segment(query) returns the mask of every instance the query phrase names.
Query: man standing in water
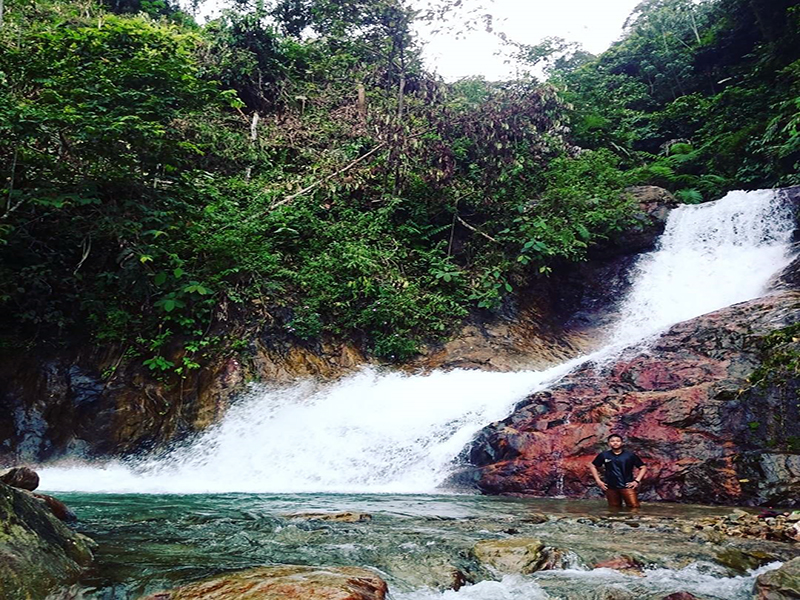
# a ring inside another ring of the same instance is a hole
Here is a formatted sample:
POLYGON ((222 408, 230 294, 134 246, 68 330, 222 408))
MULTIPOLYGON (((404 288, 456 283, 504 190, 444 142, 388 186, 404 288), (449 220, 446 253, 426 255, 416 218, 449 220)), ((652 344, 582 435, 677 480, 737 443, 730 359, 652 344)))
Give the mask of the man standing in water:
POLYGON ((640 506, 637 491, 646 472, 646 467, 640 458, 635 454, 624 449, 622 437, 617 434, 611 434, 608 439, 610 449, 602 452, 590 463, 590 470, 597 484, 605 493, 609 507, 621 507, 623 499, 627 507, 636 508, 640 506), (598 469, 601 465, 605 467, 604 480, 600 476, 598 469))

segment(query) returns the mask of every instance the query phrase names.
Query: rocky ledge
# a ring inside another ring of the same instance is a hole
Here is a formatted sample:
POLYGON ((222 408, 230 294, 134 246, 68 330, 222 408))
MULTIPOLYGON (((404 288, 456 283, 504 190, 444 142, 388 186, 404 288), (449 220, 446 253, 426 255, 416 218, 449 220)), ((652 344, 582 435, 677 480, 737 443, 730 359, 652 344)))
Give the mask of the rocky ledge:
MULTIPOLYGON (((649 470, 642 492, 642 499, 706 503, 800 506, 800 405, 797 401, 800 382, 796 369, 768 363, 767 355, 776 349, 769 335, 800 323, 800 292, 785 290, 763 298, 735 305, 673 326, 647 349, 626 353, 610 365, 584 364, 550 389, 533 394, 518 405, 511 416, 482 430, 465 454, 470 466, 456 478, 487 493, 547 496, 591 497, 600 495, 589 474, 588 465, 612 432, 623 434, 629 446, 644 458, 649 470)), ((796 357, 800 340, 789 336, 777 357, 796 357)))
POLYGON ((0 584, 0 597, 6 600, 28 600, 32 598, 43 598, 76 582, 83 570, 91 563, 93 542, 88 538, 71 530, 52 513, 50 507, 28 491, 15 488, 0 482, 0 584))

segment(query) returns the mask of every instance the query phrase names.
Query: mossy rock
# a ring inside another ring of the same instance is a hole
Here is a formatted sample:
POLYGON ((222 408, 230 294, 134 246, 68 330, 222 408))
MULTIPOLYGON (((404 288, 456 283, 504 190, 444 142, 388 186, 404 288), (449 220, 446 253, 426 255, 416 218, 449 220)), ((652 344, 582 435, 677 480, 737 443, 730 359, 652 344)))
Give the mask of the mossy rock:
POLYGON ((85 567, 92 562, 91 540, 71 530, 54 516, 44 504, 25 491, 16 489, 0 483, 0 596, 6 600, 23 600, 43 598, 58 588, 70 585, 76 581, 85 567))

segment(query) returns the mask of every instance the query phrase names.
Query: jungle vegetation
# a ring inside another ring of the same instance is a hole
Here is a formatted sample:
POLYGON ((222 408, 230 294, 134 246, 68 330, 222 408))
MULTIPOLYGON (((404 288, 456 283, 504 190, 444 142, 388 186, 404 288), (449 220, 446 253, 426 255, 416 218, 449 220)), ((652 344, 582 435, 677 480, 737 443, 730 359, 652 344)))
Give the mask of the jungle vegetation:
POLYGON ((6 348, 69 343, 114 344, 159 374, 183 374, 198 367, 207 353, 235 351, 251 332, 268 330, 312 344, 325 336, 353 339, 382 360, 401 361, 415 355, 421 343, 446 337, 472 310, 496 311, 508 295, 570 262, 583 260, 591 246, 627 226, 632 209, 622 190, 633 183, 667 186, 684 203, 715 199, 728 189, 800 184, 800 8, 788 0, 644 0, 630 17, 623 38, 598 57, 558 38, 533 46, 510 41, 523 65, 544 66, 549 77, 492 83, 476 77, 449 84, 425 69, 413 27, 419 18, 447 18, 448 4, 425 16, 403 0, 268 0, 231 2, 221 17, 202 25, 166 0, 6 0, 0 18, 0 321, 6 348))

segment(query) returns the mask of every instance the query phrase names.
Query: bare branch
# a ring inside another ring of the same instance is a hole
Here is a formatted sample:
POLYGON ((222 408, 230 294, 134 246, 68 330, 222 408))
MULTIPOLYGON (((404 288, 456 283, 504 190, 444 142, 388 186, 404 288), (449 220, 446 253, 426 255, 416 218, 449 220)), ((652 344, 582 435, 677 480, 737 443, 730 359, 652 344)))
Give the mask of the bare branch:
POLYGON ((468 229, 495 243, 500 243, 495 239, 487 234, 481 231, 463 220, 460 216, 456 215, 455 217, 458 222, 468 229))

